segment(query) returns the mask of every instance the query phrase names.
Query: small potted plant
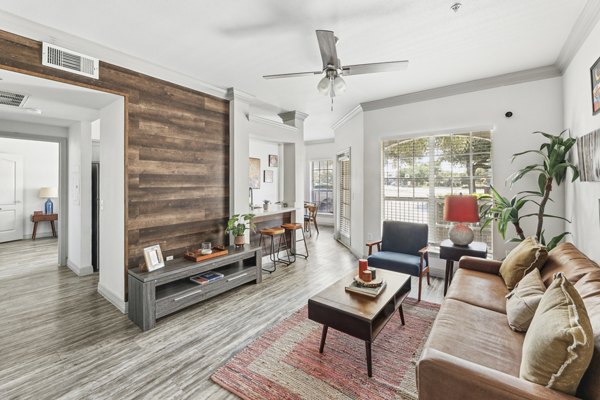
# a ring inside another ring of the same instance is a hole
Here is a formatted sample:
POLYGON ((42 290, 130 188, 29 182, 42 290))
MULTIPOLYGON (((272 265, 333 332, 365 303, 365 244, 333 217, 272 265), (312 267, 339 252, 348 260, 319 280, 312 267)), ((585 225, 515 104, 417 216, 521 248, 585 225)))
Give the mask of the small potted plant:
POLYGON ((245 233, 246 229, 255 230, 256 225, 252 222, 255 216, 254 214, 235 214, 228 220, 225 232, 230 233, 234 236, 234 244, 237 246, 243 246, 245 242, 245 233))
POLYGON ((263 203, 263 208, 264 210, 268 210, 269 208, 270 201, 268 200, 264 200, 263 203))

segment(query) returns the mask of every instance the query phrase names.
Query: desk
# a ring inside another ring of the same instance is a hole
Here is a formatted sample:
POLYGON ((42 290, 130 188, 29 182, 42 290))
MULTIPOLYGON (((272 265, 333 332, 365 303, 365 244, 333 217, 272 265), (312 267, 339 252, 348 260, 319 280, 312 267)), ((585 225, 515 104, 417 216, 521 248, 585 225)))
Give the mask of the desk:
POLYGON ((38 223, 41 222, 46 221, 50 222, 52 229, 52 233, 53 237, 57 237, 57 235, 54 221, 58 221, 58 214, 43 214, 34 214, 31 216, 31 220, 34 224, 32 236, 32 240, 35 240, 36 238, 38 223))
POLYGON ((446 265, 444 285, 444 295, 446 295, 447 289, 453 277, 454 261, 459 261, 462 256, 469 256, 483 258, 487 258, 487 247, 486 243, 480 242, 473 242, 467 246, 456 246, 448 239, 440 243, 440 258, 446 260, 446 265))

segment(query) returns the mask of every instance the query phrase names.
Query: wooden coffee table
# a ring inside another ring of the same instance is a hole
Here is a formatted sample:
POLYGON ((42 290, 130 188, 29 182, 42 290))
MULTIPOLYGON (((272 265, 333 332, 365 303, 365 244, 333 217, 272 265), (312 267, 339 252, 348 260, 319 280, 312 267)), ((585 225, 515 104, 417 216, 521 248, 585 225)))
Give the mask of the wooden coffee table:
POLYGON ((368 377, 372 377, 372 367, 371 344, 398 309, 403 326, 405 322, 402 307, 402 303, 411 290, 411 279, 410 275, 379 269, 377 275, 382 277, 387 283, 386 287, 377 298, 372 298, 359 294, 345 291, 345 287, 351 283, 357 272, 352 272, 308 300, 308 318, 324 325, 319 352, 323 353, 327 332, 329 327, 365 341, 368 377))

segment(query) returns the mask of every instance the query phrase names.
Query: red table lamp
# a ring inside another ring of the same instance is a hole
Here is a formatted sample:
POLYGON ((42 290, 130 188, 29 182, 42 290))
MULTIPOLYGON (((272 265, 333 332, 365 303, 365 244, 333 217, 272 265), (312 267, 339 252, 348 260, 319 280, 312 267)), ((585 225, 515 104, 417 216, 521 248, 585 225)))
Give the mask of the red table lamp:
POLYGON ((476 196, 470 195, 450 195, 445 197, 444 202, 444 221, 456 222, 449 231, 449 238, 455 245, 462 246, 467 246, 474 240, 474 234, 471 228, 463 223, 475 223, 479 222, 478 206, 476 196))

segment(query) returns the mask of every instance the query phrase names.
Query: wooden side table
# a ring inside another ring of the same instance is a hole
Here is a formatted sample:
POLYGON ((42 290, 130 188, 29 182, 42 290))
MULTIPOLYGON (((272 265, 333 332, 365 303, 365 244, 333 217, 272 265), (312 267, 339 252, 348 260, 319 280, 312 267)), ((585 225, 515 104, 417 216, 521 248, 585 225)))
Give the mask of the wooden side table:
POLYGON ((462 256, 469 256, 481 258, 487 258, 487 244, 482 242, 473 242, 467 246, 459 246, 455 245, 448 239, 440 243, 440 258, 446 260, 446 265, 444 285, 444 295, 446 295, 447 289, 452 280, 454 265, 454 261, 459 261, 462 256))
POLYGON ((35 223, 34 224, 32 236, 32 240, 35 240, 36 238, 38 223, 41 222, 46 221, 50 222, 52 229, 52 233, 53 237, 57 237, 57 235, 54 221, 58 221, 58 214, 47 214, 37 213, 39 214, 34 213, 31 217, 31 221, 35 223))

